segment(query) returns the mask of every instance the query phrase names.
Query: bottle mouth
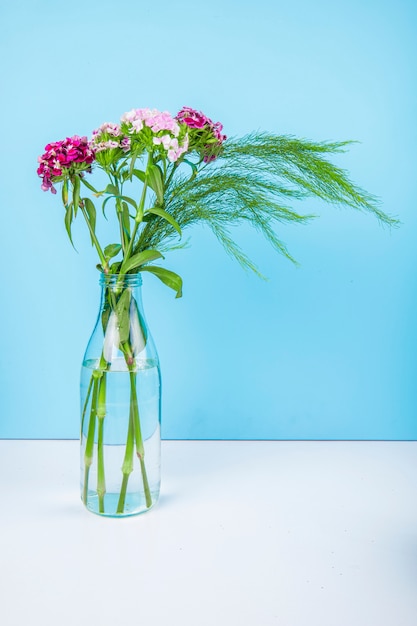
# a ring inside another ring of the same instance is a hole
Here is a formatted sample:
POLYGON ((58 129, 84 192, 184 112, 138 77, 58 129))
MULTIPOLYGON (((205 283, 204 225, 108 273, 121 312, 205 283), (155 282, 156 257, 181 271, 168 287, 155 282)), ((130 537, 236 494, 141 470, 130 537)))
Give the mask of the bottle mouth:
POLYGON ((100 285, 113 288, 116 287, 124 288, 129 287, 137 287, 142 285, 142 278, 140 272, 133 274, 110 274, 100 273, 100 285))

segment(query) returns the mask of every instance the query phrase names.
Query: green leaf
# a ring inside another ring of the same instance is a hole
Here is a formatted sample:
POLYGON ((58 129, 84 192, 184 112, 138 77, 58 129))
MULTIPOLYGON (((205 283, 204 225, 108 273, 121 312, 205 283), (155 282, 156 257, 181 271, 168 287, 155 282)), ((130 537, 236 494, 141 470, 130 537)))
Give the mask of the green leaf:
POLYGON ((103 192, 99 192, 83 177, 80 179, 83 184, 94 193, 99 195, 103 192))
POLYGON ((159 266, 149 265, 144 267, 139 271, 148 271, 152 273, 158 277, 163 283, 175 291, 176 291, 176 298, 182 297, 182 288, 183 282, 181 277, 177 274, 159 266))
POLYGON ((65 222, 65 227, 69 237, 71 243, 74 248, 75 248, 72 238, 71 227, 72 222, 74 217, 73 210, 73 205, 74 204, 70 203, 66 210, 64 222, 65 222))
POLYGON ((130 216, 128 207, 126 203, 122 201, 122 222, 123 228, 129 239, 130 239, 130 216))
POLYGON ((141 266, 145 263, 152 261, 159 258, 163 258, 163 256, 158 250, 154 250, 147 250, 138 253, 129 258, 126 262, 123 262, 120 273, 125 274, 134 269, 141 266))
POLYGON ((76 217, 78 208, 79 207, 80 197, 80 178, 76 175, 75 174, 73 181, 73 207, 74 217, 76 217))
POLYGON ((105 189, 104 192, 105 193, 115 195, 119 195, 119 190, 116 185, 108 184, 105 189))
POLYGON ((134 169, 134 166, 137 158, 137 154, 133 154, 131 160, 131 162, 129 170, 129 177, 131 180, 134 169))
POLYGON ((129 311, 130 307, 130 301, 131 293, 129 289, 125 289, 121 295, 116 305, 117 324, 119 331, 120 343, 124 343, 129 339, 130 323, 129 311))
POLYGON ((171 224, 179 234, 181 237, 182 233, 182 232, 180 227, 178 223, 173 217, 172 215, 165 211, 165 210, 158 207, 153 207, 149 209, 148 208, 147 213, 155 214, 163 218, 171 224))
POLYGON ((106 259, 107 260, 108 260, 114 257, 119 253, 122 248, 123 247, 119 244, 108 244, 104 249, 104 255, 106 259))
POLYGON ((138 178, 144 184, 146 180, 150 188, 155 192, 158 204, 163 205, 164 201, 164 195, 163 178, 161 170, 158 165, 149 165, 146 172, 136 169, 132 169, 132 174, 138 178))
POLYGON ((121 199, 128 203, 135 208, 136 211, 137 209, 137 204, 132 198, 125 196, 119 196, 121 199))
POLYGON ((108 201, 109 201, 115 198, 113 196, 109 196, 103 201, 102 206, 102 211, 105 218, 107 219, 107 217, 105 211, 105 207, 108 201))
MULTIPOLYGON (((94 234, 95 233, 96 221, 96 210, 93 202, 88 198, 83 198, 84 205, 86 210, 91 228, 94 234)), ((94 241, 92 236, 90 232, 90 234, 92 243, 92 245, 94 245, 94 241)))
POLYGON ((66 209, 68 208, 68 179, 66 179, 63 181, 62 192, 62 201, 66 209))
POLYGON ((118 261, 113 263, 112 264, 109 269, 111 274, 118 274, 120 273, 121 263, 122 262, 118 261))
POLYGON ((107 299, 106 299, 102 313, 101 317, 103 332, 105 335, 107 328, 107 327, 111 312, 111 308, 109 303, 107 299))
POLYGON ((150 165, 147 170, 148 185, 153 189, 154 193, 155 192, 158 204, 163 205, 164 203, 164 189, 163 182, 162 173, 158 165, 150 165))
POLYGON ((198 170, 196 164, 186 159, 183 159, 184 163, 188 164, 191 168, 192 170, 192 174, 189 180, 191 181, 192 180, 197 176, 198 170))
POLYGON ((133 175, 138 178, 141 182, 145 182, 145 180, 146 176, 144 171, 136 169, 133 169, 132 172, 133 175))
POLYGON ((148 337, 148 333, 146 323, 144 319, 141 315, 136 301, 134 297, 132 297, 130 307, 130 334, 129 338, 133 354, 137 354, 145 348, 148 337))

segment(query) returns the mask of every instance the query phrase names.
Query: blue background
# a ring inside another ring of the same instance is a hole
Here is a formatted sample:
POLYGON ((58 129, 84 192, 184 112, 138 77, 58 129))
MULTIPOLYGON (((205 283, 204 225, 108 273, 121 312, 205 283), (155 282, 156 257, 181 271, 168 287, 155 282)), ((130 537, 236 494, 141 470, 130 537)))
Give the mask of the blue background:
POLYGON ((88 134, 104 121, 117 121, 122 113, 134 107, 154 107, 175 112, 187 104, 222 122, 229 137, 260 129, 318 140, 359 140, 337 163, 350 171, 354 180, 382 199, 384 209, 402 219, 401 228, 390 231, 381 227, 373 217, 308 201, 301 209, 321 216, 308 226, 282 226, 279 233, 301 265, 297 267, 275 254, 259 236, 244 228, 233 234, 269 278, 267 283, 247 274, 226 255, 211 233, 201 227, 191 231, 191 248, 170 254, 166 265, 184 276, 184 299, 178 300, 152 276, 144 276, 144 306, 160 354, 163 376, 163 434, 164 438, 416 439, 417 433, 415 380, 417 375, 416 196, 416 3, 410 0, 333 2, 322 0, 212 2, 204 3, 89 0, 66 3, 16 0, 1 6, 1 207, 2 258, 1 355, 1 437, 74 438, 78 436, 78 376, 82 355, 96 317, 99 291, 95 257, 81 221, 74 230, 78 255, 67 241, 59 198, 42 192, 35 171, 45 144, 73 134, 88 134))

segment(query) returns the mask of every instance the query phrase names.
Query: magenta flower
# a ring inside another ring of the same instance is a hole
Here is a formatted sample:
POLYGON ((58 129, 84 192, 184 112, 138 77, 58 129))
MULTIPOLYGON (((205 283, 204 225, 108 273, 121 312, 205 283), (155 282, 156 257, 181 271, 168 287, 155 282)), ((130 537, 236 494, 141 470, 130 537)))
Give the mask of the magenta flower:
POLYGON ((215 152, 213 152, 213 147, 219 148, 226 139, 226 135, 222 134, 223 127, 220 122, 214 122, 201 112, 195 110, 190 107, 183 107, 177 115, 176 118, 179 122, 186 124, 189 128, 208 132, 216 140, 214 143, 211 141, 204 145, 204 161, 207 162, 214 160, 216 156, 215 152))
POLYGON ((190 107, 183 107, 179 113, 177 114, 176 119, 186 124, 191 128, 204 129, 205 125, 212 126, 213 122, 201 112, 196 111, 190 107))
POLYGON ((44 147, 46 152, 38 158, 39 166, 36 173, 42 178, 42 183, 41 187, 44 192, 50 189, 52 193, 57 193, 53 185, 54 179, 63 175, 68 170, 76 164, 80 164, 82 169, 88 169, 88 167, 94 160, 94 152, 91 148, 86 137, 80 137, 76 135, 64 140, 48 144, 44 147))

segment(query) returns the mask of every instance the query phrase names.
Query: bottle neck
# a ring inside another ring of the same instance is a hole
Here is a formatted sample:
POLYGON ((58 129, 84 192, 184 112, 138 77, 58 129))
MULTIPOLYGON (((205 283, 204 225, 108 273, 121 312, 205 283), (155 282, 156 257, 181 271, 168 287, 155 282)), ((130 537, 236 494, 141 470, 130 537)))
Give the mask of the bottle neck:
POLYGON ((101 292, 101 308, 109 308, 116 311, 118 302, 120 302, 120 307, 127 306, 127 303, 134 300, 139 310, 143 311, 141 286, 142 284, 142 279, 140 274, 110 274, 112 275, 101 274, 100 278, 101 292))
POLYGON ((102 275, 100 276, 101 296, 101 301, 96 324, 85 353, 85 360, 94 360, 101 369, 112 364, 113 369, 117 369, 117 363, 124 363, 128 367, 133 366, 135 359, 143 362, 147 361, 158 362, 158 356, 143 312, 141 290, 142 279, 139 274, 119 275, 102 275))
POLYGON ((133 289, 140 288, 142 284, 142 278, 140 273, 134 274, 107 274, 101 273, 100 278, 100 284, 104 289, 108 289, 115 292, 120 292, 125 289, 129 288, 133 289))

